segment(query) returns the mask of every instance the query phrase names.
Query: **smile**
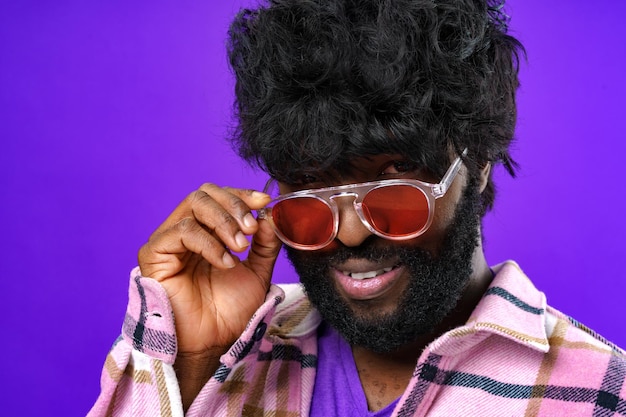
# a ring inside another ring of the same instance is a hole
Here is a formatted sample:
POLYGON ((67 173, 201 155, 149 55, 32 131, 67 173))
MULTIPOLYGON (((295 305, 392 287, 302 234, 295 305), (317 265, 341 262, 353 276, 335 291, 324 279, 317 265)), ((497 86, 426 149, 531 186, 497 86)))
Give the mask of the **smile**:
POLYGON ((394 267, 388 267, 381 269, 372 271, 362 272, 360 273, 358 272, 342 271, 344 275, 349 276, 354 279, 359 280, 374 278, 387 272, 390 272, 394 267))
POLYGON ((388 266, 376 269, 372 265, 366 266, 361 264, 359 268, 356 264, 351 266, 345 265, 339 269, 333 268, 334 271, 333 276, 338 289, 346 298, 356 300, 370 300, 375 298, 379 298, 396 286, 401 276, 405 274, 405 269, 402 265, 388 266))

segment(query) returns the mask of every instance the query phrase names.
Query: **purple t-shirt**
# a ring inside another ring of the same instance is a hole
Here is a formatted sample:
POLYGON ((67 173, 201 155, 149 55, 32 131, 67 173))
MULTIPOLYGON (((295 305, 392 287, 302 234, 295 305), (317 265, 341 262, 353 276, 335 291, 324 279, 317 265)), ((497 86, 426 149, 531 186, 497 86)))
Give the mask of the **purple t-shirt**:
POLYGON ((350 346, 330 325, 323 323, 318 330, 318 366, 313 393, 310 417, 330 417, 334 416, 349 417, 390 417, 398 400, 397 399, 384 408, 376 412, 372 412, 368 410, 366 398, 360 381, 350 346))

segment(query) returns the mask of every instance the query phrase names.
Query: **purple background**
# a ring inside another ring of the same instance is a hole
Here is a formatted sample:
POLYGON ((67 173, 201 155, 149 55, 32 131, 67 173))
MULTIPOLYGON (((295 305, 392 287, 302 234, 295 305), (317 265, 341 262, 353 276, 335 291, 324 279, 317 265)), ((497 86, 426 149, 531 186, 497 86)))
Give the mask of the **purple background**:
MULTIPOLYGON (((261 187, 266 177, 243 166, 222 139, 231 126, 232 80, 226 65, 224 41, 228 23, 243 1, 164 1, 106 2, 22 0, 0 4, 0 104, 1 124, 0 177, 2 236, 2 260, 0 266, 3 379, 0 406, 4 415, 84 415, 98 394, 100 370, 107 351, 119 333, 125 309, 128 274, 136 262, 137 249, 184 196, 206 181, 236 186, 261 187)), ((513 152, 523 168, 515 181, 499 173, 499 193, 495 211, 485 219, 486 250, 491 264, 514 258, 548 296, 549 302, 622 346, 626 346, 624 294, 626 287, 623 269, 626 201, 622 176, 626 146, 624 119, 626 40, 622 24, 626 3, 620 0, 554 0, 510 0, 513 32, 526 44, 529 60, 523 65, 519 107, 518 140, 513 152)), ((276 282, 294 281, 295 277, 282 260, 276 282)))

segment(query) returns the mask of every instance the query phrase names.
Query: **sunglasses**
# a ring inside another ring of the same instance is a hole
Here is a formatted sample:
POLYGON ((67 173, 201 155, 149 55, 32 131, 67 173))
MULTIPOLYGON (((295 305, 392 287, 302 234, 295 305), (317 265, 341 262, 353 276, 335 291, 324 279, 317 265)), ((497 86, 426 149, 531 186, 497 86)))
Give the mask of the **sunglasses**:
MULTIPOLYGON (((339 226, 339 210, 336 198, 352 197, 354 208, 363 225, 372 233, 383 238, 393 240, 405 240, 414 238, 424 233, 432 223, 436 199, 443 197, 454 180, 462 164, 462 158, 468 153, 466 148, 461 156, 457 157, 438 184, 434 184, 412 179, 392 179, 297 191, 281 195, 273 200, 265 207, 258 211, 259 218, 268 220, 281 241, 297 250, 317 250, 325 247, 335 239, 339 226)), ((278 195, 278 184, 274 179, 270 179, 265 186, 264 192, 271 195, 278 195)))

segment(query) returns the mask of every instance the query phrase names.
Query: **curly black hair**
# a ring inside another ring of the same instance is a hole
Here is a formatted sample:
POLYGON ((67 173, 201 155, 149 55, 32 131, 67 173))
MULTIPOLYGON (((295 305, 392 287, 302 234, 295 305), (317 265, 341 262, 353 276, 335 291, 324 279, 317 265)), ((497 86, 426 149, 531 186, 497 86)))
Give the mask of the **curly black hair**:
MULTIPOLYGON (((508 19, 501 3, 488 0, 268 0, 256 10, 241 10, 229 29, 229 59, 236 78, 236 112, 238 123, 231 138, 234 148, 244 159, 286 183, 309 172, 345 171, 353 158, 384 153, 400 154, 436 175, 442 175, 449 165, 451 149, 458 154, 468 147, 465 163, 472 176, 488 163, 501 163, 514 176, 516 165, 509 152, 516 123, 516 91, 518 87, 519 58, 525 52, 520 42, 508 34, 508 19)), ((485 211, 493 206, 495 189, 491 177, 482 198, 485 211)))

